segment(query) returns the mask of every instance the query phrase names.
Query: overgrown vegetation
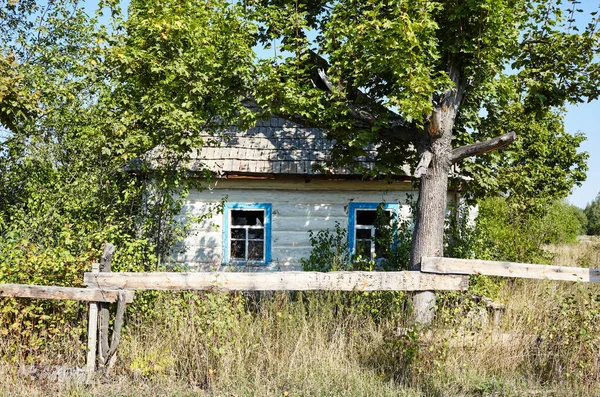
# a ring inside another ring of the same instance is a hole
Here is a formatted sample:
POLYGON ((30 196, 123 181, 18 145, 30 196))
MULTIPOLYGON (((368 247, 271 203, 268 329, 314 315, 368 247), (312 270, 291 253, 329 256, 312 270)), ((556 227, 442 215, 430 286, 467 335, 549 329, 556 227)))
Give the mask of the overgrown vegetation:
MULTIPOLYGON (((52 356, 43 348, 38 353, 43 359, 35 376, 24 375, 35 370, 21 359, 12 360, 4 338, 0 363, 0 395, 45 395, 52 386, 53 393, 68 395, 120 395, 127 394, 178 395, 407 395, 521 396, 528 393, 559 396, 594 395, 599 392, 598 368, 600 309, 597 288, 576 284, 529 280, 503 284, 496 299, 506 304, 506 312, 497 325, 485 313, 483 306, 468 300, 458 303, 447 298, 440 300, 440 315, 429 333, 407 327, 403 317, 374 317, 368 308, 348 305, 351 293, 315 293, 256 295, 213 293, 167 293, 157 300, 151 316, 131 313, 117 363, 110 378, 100 378, 88 387, 72 379, 57 383, 52 380, 53 365, 83 365, 84 354, 52 356), (40 381, 45 374, 51 379, 40 381)), ((61 348, 66 349, 71 340, 64 337, 61 348)))
MULTIPOLYGON (((152 29, 166 16, 143 12, 130 14, 124 21, 118 2, 102 2, 97 14, 89 15, 77 1, 38 3, 32 0, 0 4, 0 106, 0 283, 81 286, 83 274, 98 257, 105 241, 119 246, 113 262, 113 270, 141 271, 161 269, 161 260, 186 233, 186 226, 175 219, 190 187, 200 188, 198 179, 190 178, 184 164, 191 148, 202 144, 198 131, 210 132, 224 125, 241 124, 243 118, 235 110, 242 108, 235 92, 211 88, 202 95, 199 81, 217 80, 214 75, 225 78, 229 70, 243 83, 244 77, 236 69, 251 52, 248 46, 236 45, 221 62, 204 63, 205 56, 216 57, 207 44, 189 49, 188 57, 174 57, 144 40, 153 33, 144 29, 152 29), (199 77, 185 80, 193 94, 187 100, 163 84, 169 69, 192 68, 199 77), (150 78, 146 73, 160 56, 172 63, 150 78), (207 105, 201 103, 207 95, 213 95, 214 101, 207 105), (234 62, 229 56, 233 50, 241 52, 234 62), (215 91, 224 94, 217 102, 215 91)), ((20 335, 21 354, 34 356, 38 346, 69 335, 83 337, 85 305, 69 302, 1 299, 0 304, 0 327, 2 334, 15 333, 20 335)), ((229 32, 238 25, 238 38, 248 41, 250 36, 240 27, 235 8, 222 1, 177 14, 175 9, 159 8, 171 16, 173 25, 185 23, 186 31, 178 35, 179 40, 201 44, 185 35, 199 37, 211 32, 225 38, 207 27, 214 22, 229 32)), ((215 43, 213 48, 225 51, 222 45, 215 43)))
MULTIPOLYGON (((558 200, 584 178, 586 154, 576 152, 584 136, 565 132, 561 105, 598 97, 596 16, 580 34, 570 27, 578 8, 565 12, 560 2, 516 1, 467 2, 357 3, 353 2, 285 4, 275 1, 240 3, 222 1, 132 1, 127 21, 115 1, 101 2, 110 25, 101 26, 102 10, 90 17, 74 0, 37 4, 35 0, 4 1, 0 11, 0 282, 77 285, 106 240, 117 245, 114 270, 156 270, 173 244, 185 234, 185 227, 174 220, 192 180, 186 169, 187 154, 204 143, 199 133, 214 133, 233 124, 243 127, 259 116, 245 108, 243 99, 253 96, 265 112, 291 112, 327 128, 336 139, 335 158, 350 165, 373 143, 378 149, 377 176, 400 171, 407 162, 413 167, 444 133, 443 154, 512 130, 521 137, 513 147, 463 163, 460 169, 474 178, 468 189, 480 197, 501 194, 479 201, 479 224, 475 230, 461 208, 446 220, 445 255, 544 263, 561 258, 561 264, 598 267, 598 241, 571 244, 585 217, 558 200), (252 45, 281 40, 284 55, 267 60, 255 60, 252 45), (461 108, 438 135, 440 110, 455 94, 461 108), (382 103, 402 110, 413 146, 397 133, 398 121, 382 103), (319 65, 332 81, 315 78, 315 44, 332 62, 319 65), (306 38, 309 27, 320 31, 315 43, 306 38), (513 62, 515 74, 503 75, 507 62, 513 62), (385 41, 372 40, 375 29, 385 41)), ((524 393, 598 395, 600 300, 596 287, 533 281, 505 281, 473 276, 469 293, 439 294, 437 321, 428 333, 407 323, 411 307, 406 293, 331 293, 251 295, 145 293, 131 307, 114 380, 98 379, 92 387, 40 378, 55 365, 82 366, 86 304, 3 298, 0 302, 0 394, 132 394, 136 394, 279 395, 520 395, 524 393), (499 325, 492 322, 480 295, 506 303, 506 313, 499 325), (32 364, 43 372, 28 377, 32 364)), ((382 217, 379 246, 390 248, 377 258, 350 258, 344 228, 311 235, 315 250, 305 263, 307 270, 406 269, 410 260, 410 224, 382 217)), ((597 233, 597 199, 585 209, 590 233, 597 233)))

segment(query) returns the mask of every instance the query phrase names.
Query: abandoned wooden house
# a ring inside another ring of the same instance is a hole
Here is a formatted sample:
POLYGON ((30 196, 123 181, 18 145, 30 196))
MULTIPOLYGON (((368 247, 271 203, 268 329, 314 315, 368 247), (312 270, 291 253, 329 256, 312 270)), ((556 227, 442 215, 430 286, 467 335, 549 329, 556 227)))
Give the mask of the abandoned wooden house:
MULTIPOLYGON (((192 224, 191 233, 175 251, 172 258, 175 263, 191 270, 296 270, 301 269, 301 259, 309 256, 311 249, 309 232, 335 228, 337 222, 348 231, 349 249, 354 254, 358 249, 369 255, 375 254, 375 212, 379 203, 385 203, 385 210, 404 218, 410 217, 409 200, 416 199, 417 195, 408 176, 400 176, 390 181, 366 180, 344 167, 325 173, 319 168, 330 155, 332 145, 322 130, 307 127, 279 117, 272 117, 243 132, 233 130, 227 133, 227 138, 219 138, 219 144, 207 145, 193 154, 190 169, 196 170, 206 167, 218 175, 217 180, 202 191, 192 190, 187 198, 180 219, 185 221, 210 212, 212 217, 192 224), (223 199, 226 203, 221 214, 214 209, 223 199)), ((372 159, 368 156, 363 159, 366 166, 372 166, 372 159)))

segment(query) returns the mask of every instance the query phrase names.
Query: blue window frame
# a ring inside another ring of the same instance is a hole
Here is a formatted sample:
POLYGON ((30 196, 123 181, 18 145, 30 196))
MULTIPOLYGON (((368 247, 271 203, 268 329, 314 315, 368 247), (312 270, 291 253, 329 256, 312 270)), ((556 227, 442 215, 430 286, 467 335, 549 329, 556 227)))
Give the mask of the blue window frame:
POLYGON ((223 263, 253 264, 260 265, 268 264, 271 260, 271 228, 272 208, 271 204, 256 203, 252 204, 246 203, 225 203, 224 212, 223 243, 223 263))
POLYGON ((351 255, 361 254, 370 258, 374 258, 379 250, 377 239, 376 216, 377 208, 381 205, 386 212, 390 214, 390 219, 398 215, 399 207, 398 203, 369 203, 351 202, 349 205, 348 230, 348 236, 349 250, 351 255))

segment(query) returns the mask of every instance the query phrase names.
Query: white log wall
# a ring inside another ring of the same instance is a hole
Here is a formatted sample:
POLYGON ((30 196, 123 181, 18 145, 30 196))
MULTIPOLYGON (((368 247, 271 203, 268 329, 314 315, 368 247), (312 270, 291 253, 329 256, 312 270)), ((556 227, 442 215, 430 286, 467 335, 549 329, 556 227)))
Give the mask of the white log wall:
MULTIPOLYGON (((226 197, 229 203, 272 203, 272 248, 271 252, 272 262, 269 266, 258 269, 254 265, 251 270, 301 270, 300 259, 309 256, 311 249, 309 238, 309 230, 334 229, 337 221, 346 230, 348 222, 348 206, 349 202, 390 203, 399 203, 401 216, 410 217, 409 207, 406 203, 411 195, 416 201, 417 191, 411 191, 410 184, 397 182, 390 184, 379 182, 333 181, 314 181, 306 183, 302 181, 228 180, 224 180, 202 191, 192 191, 187 198, 180 217, 181 222, 206 213, 213 206, 226 197)), ((227 266, 222 266, 223 243, 222 238, 223 214, 214 213, 209 220, 192 224, 191 235, 184 240, 185 247, 179 247, 173 258, 175 262, 191 270, 227 270, 227 266)))

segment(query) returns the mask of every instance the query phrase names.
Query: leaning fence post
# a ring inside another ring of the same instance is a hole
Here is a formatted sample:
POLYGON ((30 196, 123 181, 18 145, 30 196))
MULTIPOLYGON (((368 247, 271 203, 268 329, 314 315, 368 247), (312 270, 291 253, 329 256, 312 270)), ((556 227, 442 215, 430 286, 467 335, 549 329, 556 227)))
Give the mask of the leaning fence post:
MULTIPOLYGON (((87 376, 88 382, 92 378, 95 370, 96 362, 97 331, 98 331, 98 302, 91 302, 89 306, 88 333, 87 359, 86 364, 87 376)), ((99 273, 100 263, 92 263, 92 273, 99 273)))
POLYGON ((118 300, 117 309, 110 348, 105 359, 105 364, 107 367, 107 374, 115 363, 116 355, 116 350, 119 345, 120 341, 120 336, 122 328, 126 305, 126 292, 120 290, 118 300))
MULTIPOLYGON (((110 318, 109 304, 104 302, 105 303, 99 303, 99 330, 98 345, 99 343, 98 352, 98 363, 100 367, 104 367, 107 363, 107 358, 109 350, 109 316, 110 318)), ((107 243, 104 248, 100 264, 100 272, 110 272, 111 268, 112 258, 114 254, 115 248, 113 244, 107 243)))

